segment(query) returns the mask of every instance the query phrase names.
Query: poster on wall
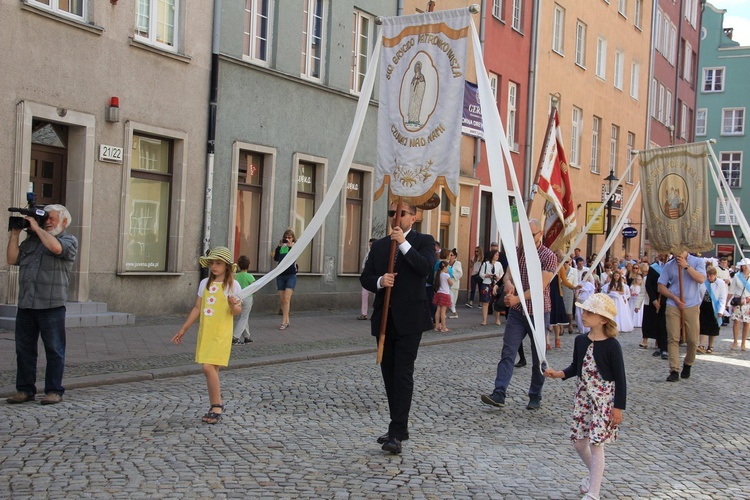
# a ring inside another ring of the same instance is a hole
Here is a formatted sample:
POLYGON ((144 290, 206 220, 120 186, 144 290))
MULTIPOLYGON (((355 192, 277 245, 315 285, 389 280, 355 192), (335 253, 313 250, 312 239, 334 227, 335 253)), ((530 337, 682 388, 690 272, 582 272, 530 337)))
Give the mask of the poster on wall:
MULTIPOLYGON (((593 235, 601 235, 605 233, 604 218, 603 212, 590 227, 586 234, 593 235)), ((597 210, 601 207, 602 203, 600 202, 586 202, 586 226, 590 223, 593 217, 597 210)))

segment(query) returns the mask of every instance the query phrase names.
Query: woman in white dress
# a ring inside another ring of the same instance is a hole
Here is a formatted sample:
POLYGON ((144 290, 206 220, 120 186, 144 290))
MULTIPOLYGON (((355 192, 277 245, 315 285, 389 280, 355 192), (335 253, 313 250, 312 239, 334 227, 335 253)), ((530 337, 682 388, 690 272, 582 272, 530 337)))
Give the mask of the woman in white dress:
POLYGON ((451 308, 451 314, 448 318, 454 319, 458 318, 456 306, 460 285, 460 281, 463 276, 463 271, 461 263, 457 259, 457 249, 453 248, 449 254, 448 261, 452 275, 453 283, 450 288, 452 300, 451 308))
POLYGON ((630 293, 629 304, 632 314, 633 328, 642 328, 643 308, 636 308, 637 300, 643 285, 643 277, 639 274, 634 277, 633 285, 630 288, 630 293))
MULTIPOLYGON (((615 269, 612 273, 611 281, 606 286, 606 293, 612 298, 616 305, 618 312, 615 319, 617 323, 619 332, 631 332, 633 329, 632 315, 628 301, 630 294, 629 288, 625 282, 625 278, 622 275, 621 270, 615 269)), ((603 284, 603 291, 605 287, 603 284)))

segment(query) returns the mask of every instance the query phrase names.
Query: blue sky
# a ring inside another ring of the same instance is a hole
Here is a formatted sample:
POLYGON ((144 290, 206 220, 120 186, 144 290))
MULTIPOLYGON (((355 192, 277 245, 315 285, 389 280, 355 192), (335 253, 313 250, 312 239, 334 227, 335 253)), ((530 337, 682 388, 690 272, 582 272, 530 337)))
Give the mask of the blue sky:
POLYGON ((719 9, 724 9, 727 11, 724 16, 724 28, 734 28, 733 35, 733 39, 744 46, 750 46, 750 0, 708 0, 712 5, 719 9))

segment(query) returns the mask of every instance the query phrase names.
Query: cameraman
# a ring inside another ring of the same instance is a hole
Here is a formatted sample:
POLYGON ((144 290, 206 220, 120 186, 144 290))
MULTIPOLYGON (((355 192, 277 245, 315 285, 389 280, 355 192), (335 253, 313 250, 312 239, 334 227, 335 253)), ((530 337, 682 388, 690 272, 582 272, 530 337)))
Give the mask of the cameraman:
POLYGON ((64 232, 72 220, 70 214, 63 205, 48 205, 43 208, 48 216, 42 229, 34 217, 26 216, 29 226, 27 238, 19 245, 20 229, 12 229, 7 248, 7 264, 19 266, 19 293, 15 332, 17 367, 16 394, 7 399, 7 403, 16 404, 34 400, 36 392, 37 346, 40 332, 44 346, 47 360, 43 404, 53 404, 61 402, 64 391, 62 384, 65 356, 65 321, 67 293, 70 272, 77 253, 78 242, 75 237, 64 232))

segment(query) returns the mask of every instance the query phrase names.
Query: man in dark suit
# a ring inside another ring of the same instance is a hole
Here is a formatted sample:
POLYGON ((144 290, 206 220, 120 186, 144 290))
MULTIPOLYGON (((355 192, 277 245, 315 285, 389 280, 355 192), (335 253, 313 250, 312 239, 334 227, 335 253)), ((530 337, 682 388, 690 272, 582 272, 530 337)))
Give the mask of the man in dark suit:
POLYGON ((388 212, 392 227, 392 234, 374 242, 360 279, 363 288, 376 293, 371 320, 371 330, 377 341, 381 325, 386 288, 392 287, 390 299, 381 369, 390 411, 390 421, 388 432, 377 439, 383 450, 396 454, 402 451, 402 441, 408 439, 408 420, 414 385, 413 379, 414 365, 423 332, 433 327, 425 285, 427 278, 433 271, 436 262, 434 240, 432 236, 419 233, 411 228, 416 219, 416 207, 405 203, 397 207, 394 202, 388 212), (397 245, 394 272, 388 273, 391 241, 395 241, 397 245), (397 208, 401 216, 399 226, 394 225, 397 208))

